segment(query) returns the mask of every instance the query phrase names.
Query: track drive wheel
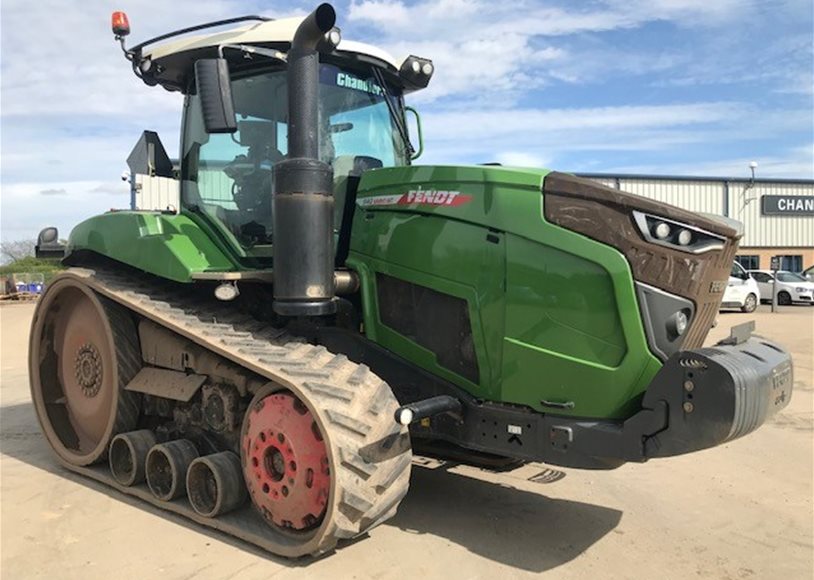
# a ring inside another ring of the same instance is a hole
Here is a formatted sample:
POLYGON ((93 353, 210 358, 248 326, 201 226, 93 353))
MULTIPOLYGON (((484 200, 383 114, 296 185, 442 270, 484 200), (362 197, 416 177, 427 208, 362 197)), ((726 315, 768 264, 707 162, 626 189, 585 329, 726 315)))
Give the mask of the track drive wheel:
POLYGON ((269 383, 256 394, 245 415, 241 440, 241 458, 245 480, 252 502, 275 533, 279 545, 273 552, 290 557, 323 553, 332 549, 339 539, 350 538, 363 533, 393 516, 408 487, 412 455, 406 428, 397 425, 393 418, 397 403, 389 387, 364 367, 357 367, 347 360, 346 364, 371 378, 353 385, 335 386, 320 382, 305 382, 302 389, 269 383))
POLYGON ((72 465, 83 466, 105 459, 111 439, 119 433, 134 429, 137 422, 140 402, 137 394, 123 390, 125 386, 140 369, 141 358, 135 325, 125 309, 98 295, 79 281, 68 277, 57 277, 48 287, 37 305, 32 324, 29 348, 29 369, 32 397, 39 422, 50 445, 62 460, 72 465))

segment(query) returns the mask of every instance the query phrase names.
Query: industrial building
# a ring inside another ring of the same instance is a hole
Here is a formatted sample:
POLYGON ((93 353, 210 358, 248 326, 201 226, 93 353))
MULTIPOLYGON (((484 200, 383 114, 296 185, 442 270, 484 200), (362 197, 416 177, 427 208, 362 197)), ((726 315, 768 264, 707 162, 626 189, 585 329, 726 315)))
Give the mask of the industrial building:
POLYGON ((674 205, 695 212, 703 212, 730 217, 744 223, 744 234, 736 259, 747 269, 769 269, 772 256, 780 256, 782 269, 798 272, 814 265, 814 180, 800 179, 764 179, 644 175, 602 174, 579 174, 605 185, 674 205))

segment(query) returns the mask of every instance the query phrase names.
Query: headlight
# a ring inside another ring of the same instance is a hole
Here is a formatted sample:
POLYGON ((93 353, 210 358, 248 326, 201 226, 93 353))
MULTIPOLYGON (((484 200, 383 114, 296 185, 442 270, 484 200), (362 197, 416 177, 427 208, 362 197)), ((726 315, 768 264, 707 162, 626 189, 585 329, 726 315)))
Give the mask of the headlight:
POLYGON ((653 229, 654 234, 658 239, 663 240, 668 238, 671 232, 669 225, 663 222, 659 222, 653 229))
POLYGON ((685 332, 689 322, 688 313, 684 310, 679 310, 672 315, 667 321, 667 326, 669 334, 676 338, 681 336, 685 332))
POLYGON ((806 288, 798 287, 794 289, 796 290, 795 291, 799 293, 803 293, 807 291, 807 289, 806 288))
POLYGON ((693 226, 634 210, 633 215, 635 221, 645 239, 650 242, 682 251, 696 254, 714 250, 723 249, 726 241, 724 237, 693 226))
POLYGON ((637 281, 636 288, 645 333, 651 352, 661 360, 665 361, 681 348, 690 324, 693 320, 695 309, 691 301, 637 281))
POLYGON ((399 75, 406 85, 409 90, 415 90, 423 88, 427 86, 434 71, 434 67, 431 60, 410 55, 404 59, 399 69, 399 75))

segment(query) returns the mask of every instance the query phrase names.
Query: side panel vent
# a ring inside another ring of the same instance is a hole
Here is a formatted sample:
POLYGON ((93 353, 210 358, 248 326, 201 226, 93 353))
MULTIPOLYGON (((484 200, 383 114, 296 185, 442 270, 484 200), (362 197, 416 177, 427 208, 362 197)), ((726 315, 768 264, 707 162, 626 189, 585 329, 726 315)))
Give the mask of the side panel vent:
POLYGON ((380 319, 383 324, 435 354, 439 365, 462 376, 475 384, 479 384, 479 372, 468 309, 466 300, 377 272, 377 293, 380 319))

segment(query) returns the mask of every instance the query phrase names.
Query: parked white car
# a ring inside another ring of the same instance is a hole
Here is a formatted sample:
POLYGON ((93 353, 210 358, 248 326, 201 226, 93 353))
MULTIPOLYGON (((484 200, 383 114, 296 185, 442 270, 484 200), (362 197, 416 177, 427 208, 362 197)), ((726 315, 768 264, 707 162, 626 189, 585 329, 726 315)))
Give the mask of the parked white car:
MULTIPOLYGON (((799 274, 787 271, 777 271, 777 304, 785 305, 795 303, 803 303, 810 304, 814 303, 814 284, 799 274)), ((762 301, 771 301, 774 278, 773 272, 766 270, 750 270, 749 274, 757 281, 760 291, 760 297, 762 301)))
POLYGON ((737 308, 747 313, 751 313, 756 309, 759 302, 760 291, 756 280, 752 278, 740 264, 734 261, 727 286, 725 291, 721 306, 722 309, 737 308))

